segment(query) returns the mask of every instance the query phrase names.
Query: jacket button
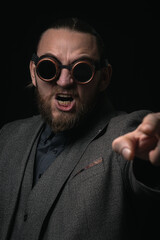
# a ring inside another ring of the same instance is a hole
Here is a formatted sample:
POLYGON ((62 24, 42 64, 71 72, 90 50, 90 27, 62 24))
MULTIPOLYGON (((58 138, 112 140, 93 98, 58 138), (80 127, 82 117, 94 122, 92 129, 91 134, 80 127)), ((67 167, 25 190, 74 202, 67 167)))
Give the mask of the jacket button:
POLYGON ((25 223, 26 220, 27 221, 28 216, 27 212, 25 215, 24 213, 24 219, 23 217, 25 223))

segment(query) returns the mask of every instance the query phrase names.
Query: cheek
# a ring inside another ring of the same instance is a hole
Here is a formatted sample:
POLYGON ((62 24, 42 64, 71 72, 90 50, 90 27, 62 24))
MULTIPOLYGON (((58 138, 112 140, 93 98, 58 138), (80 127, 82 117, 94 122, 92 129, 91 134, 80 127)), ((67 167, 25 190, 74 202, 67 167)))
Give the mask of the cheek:
POLYGON ((45 98, 49 96, 53 93, 53 86, 49 83, 48 83, 41 81, 37 81, 37 87, 40 94, 43 98, 45 98))
POLYGON ((98 81, 96 81, 92 80, 95 82, 91 82, 85 85, 80 86, 82 85, 80 85, 78 88, 79 97, 82 102, 87 103, 93 102, 93 100, 95 100, 99 92, 99 85, 98 81))

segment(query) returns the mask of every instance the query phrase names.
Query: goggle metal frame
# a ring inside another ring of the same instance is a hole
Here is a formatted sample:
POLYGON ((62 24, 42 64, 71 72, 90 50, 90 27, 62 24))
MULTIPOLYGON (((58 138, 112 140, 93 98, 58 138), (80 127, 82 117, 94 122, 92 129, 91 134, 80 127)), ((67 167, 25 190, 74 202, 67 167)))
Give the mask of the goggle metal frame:
POLYGON ((31 60, 35 63, 36 67, 36 72, 39 78, 44 81, 47 82, 56 81, 58 78, 62 69, 68 69, 70 72, 72 79, 78 83, 83 85, 88 83, 93 79, 96 72, 97 71, 104 67, 107 67, 108 63, 108 60, 97 62, 99 61, 93 61, 86 59, 80 59, 71 64, 67 65, 63 65, 59 60, 47 54, 43 55, 39 57, 34 53, 31 60), (90 78, 86 81, 85 82, 79 81, 75 78, 73 72, 75 67, 81 63, 85 63, 89 65, 92 71, 92 74, 90 78), (56 73, 54 77, 48 79, 41 76, 38 70, 38 67, 41 62, 46 61, 44 60, 50 61, 54 64, 56 69, 56 73))

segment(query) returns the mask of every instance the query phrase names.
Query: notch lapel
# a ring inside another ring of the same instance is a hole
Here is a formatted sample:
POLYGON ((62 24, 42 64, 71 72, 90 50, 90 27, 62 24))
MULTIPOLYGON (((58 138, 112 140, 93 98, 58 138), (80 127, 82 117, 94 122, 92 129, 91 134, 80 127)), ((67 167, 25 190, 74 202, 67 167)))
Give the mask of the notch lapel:
POLYGON ((29 197, 28 203, 26 211, 28 214, 28 220, 23 229, 24 231, 21 239, 25 240, 30 239, 36 239, 36 236, 39 236, 43 223, 49 211, 56 201, 59 194, 63 189, 70 175, 79 161, 88 144, 89 143, 82 140, 75 143, 73 149, 71 144, 68 148, 64 150, 61 154, 46 171, 43 176, 42 176, 34 187, 29 197), (34 229, 34 231, 30 231, 30 229, 34 229))
POLYGON ((32 119, 28 120, 28 124, 24 124, 24 123, 20 121, 13 123, 13 126, 15 134, 12 135, 5 145, 4 154, 2 152, 1 167, 3 170, 3 175, 0 176, 1 181, 4 182, 5 180, 5 188, 1 189, 3 191, 3 195, 4 199, 2 203, 3 211, 5 213, 2 217, 2 224, 0 228, 0 233, 1 239, 6 239, 6 235, 9 228, 12 224, 12 221, 16 207, 21 187, 21 184, 23 180, 24 173, 29 156, 33 145, 42 127, 43 122, 39 116, 37 116, 32 119))
POLYGON ((56 201, 60 193, 63 189, 66 183, 74 169, 80 160, 87 147, 92 140, 97 137, 106 126, 111 116, 111 115, 99 122, 97 126, 93 128, 92 127, 86 132, 83 130, 84 135, 81 137, 75 142, 71 145, 66 148, 47 170, 34 187, 29 197, 28 203, 26 211, 28 214, 28 218, 27 223, 25 223, 24 231, 21 239, 25 240, 29 239, 36 239, 36 236, 39 236, 41 228, 46 217, 49 211, 56 201), (30 231, 30 229, 34 229, 34 231, 30 231))

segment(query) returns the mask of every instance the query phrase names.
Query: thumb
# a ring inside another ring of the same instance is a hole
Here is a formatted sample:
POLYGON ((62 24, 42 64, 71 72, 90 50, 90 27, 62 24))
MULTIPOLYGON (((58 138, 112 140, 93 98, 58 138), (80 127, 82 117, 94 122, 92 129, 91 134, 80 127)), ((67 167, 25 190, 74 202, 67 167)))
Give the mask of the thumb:
POLYGON ((133 160, 133 159, 135 155, 135 147, 136 143, 135 142, 133 139, 134 138, 129 138, 126 133, 126 135, 119 137, 114 140, 112 144, 112 149, 116 152, 123 156, 126 160, 133 160))

